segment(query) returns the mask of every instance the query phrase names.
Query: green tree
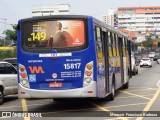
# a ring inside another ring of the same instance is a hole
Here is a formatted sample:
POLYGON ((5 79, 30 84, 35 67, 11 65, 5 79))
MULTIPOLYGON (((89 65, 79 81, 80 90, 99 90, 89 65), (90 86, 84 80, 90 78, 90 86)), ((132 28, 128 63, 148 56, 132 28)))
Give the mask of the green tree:
POLYGON ((155 39, 152 41, 159 42, 160 42, 160 38, 156 39, 155 39))
POLYGON ((142 42, 143 46, 147 48, 152 46, 152 41, 148 40, 149 41, 144 41, 142 42))
POLYGON ((15 23, 13 26, 12 24, 12 29, 14 30, 8 29, 3 32, 4 35, 5 33, 6 38, 4 39, 9 40, 17 41, 17 25, 15 23))

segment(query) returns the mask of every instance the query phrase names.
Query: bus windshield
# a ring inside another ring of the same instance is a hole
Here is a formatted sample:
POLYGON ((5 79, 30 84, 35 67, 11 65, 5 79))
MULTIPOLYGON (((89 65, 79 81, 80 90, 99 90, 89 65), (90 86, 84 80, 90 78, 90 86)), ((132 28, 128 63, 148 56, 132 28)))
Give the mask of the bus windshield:
POLYGON ((85 43, 85 34, 84 21, 82 20, 54 20, 50 21, 37 21, 27 22, 25 23, 23 28, 25 32, 25 33, 21 34, 23 35, 23 47, 28 48, 40 49, 41 48, 45 49, 46 48, 64 48, 68 47, 70 48, 74 47, 83 46, 85 43))

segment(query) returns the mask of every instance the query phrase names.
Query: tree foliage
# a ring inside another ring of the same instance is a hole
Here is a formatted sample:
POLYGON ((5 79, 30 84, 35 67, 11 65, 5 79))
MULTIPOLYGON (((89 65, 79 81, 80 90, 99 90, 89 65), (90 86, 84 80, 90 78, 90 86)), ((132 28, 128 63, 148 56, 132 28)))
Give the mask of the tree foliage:
POLYGON ((15 23, 13 26, 12 24, 12 29, 13 30, 9 29, 6 30, 2 33, 5 34, 6 38, 4 39, 9 40, 17 41, 17 25, 15 23))
POLYGON ((152 41, 159 42, 160 42, 160 38, 156 39, 155 39, 152 41))
POLYGON ((143 46, 147 48, 151 46, 152 45, 152 41, 147 40, 149 41, 144 41, 142 42, 143 46))
POLYGON ((4 52, 5 51, 0 51, 0 60, 4 59, 5 58, 15 58, 17 55, 17 51, 16 46, 13 50, 9 50, 4 52))

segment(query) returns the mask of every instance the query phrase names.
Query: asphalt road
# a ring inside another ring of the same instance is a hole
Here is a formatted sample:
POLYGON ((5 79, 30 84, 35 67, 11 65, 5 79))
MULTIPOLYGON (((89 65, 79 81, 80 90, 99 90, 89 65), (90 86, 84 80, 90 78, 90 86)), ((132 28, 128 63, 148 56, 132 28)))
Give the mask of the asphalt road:
MULTIPOLYGON (((38 118, 34 117, 16 117, 17 114, 14 114, 15 117, 9 118, 11 117, 1 117, 1 119, 30 120, 34 120, 36 119, 41 120, 45 119, 46 120, 79 120, 83 119, 88 120, 98 120, 96 119, 104 120, 113 119, 117 120, 121 119, 128 120, 159 120, 160 118, 160 117, 152 117, 140 116, 142 113, 142 111, 148 112, 155 111, 160 111, 160 104, 159 106, 160 100, 160 65, 153 61, 153 67, 151 68, 143 67, 145 68, 139 68, 139 74, 135 76, 134 75, 130 81, 130 84, 129 89, 120 89, 116 91, 116 96, 114 101, 107 101, 106 99, 102 100, 98 99, 77 99, 60 102, 55 102, 51 99, 30 100, 20 99, 17 98, 17 95, 7 96, 5 97, 5 101, 3 105, 0 106, 0 111, 31 111, 36 113, 35 116, 38 116, 38 118), (123 114, 126 115, 127 113, 127 116, 123 118, 123 114), (135 111, 139 111, 141 112, 132 113, 135 111), (44 117, 39 117, 42 115, 44 117), (108 117, 110 116, 115 116, 113 117, 108 117), (111 113, 116 113, 114 114, 111 113)), ((146 113, 148 114, 146 115, 152 116, 150 115, 156 116, 158 112, 154 112, 151 114, 146 113)))

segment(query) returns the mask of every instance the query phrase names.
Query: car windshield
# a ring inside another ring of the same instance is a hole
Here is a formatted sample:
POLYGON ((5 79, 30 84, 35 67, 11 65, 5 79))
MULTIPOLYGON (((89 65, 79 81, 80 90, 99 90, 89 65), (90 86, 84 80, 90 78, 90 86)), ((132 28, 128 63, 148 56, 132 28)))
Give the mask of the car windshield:
POLYGON ((155 52, 150 52, 150 54, 155 54, 155 52))

